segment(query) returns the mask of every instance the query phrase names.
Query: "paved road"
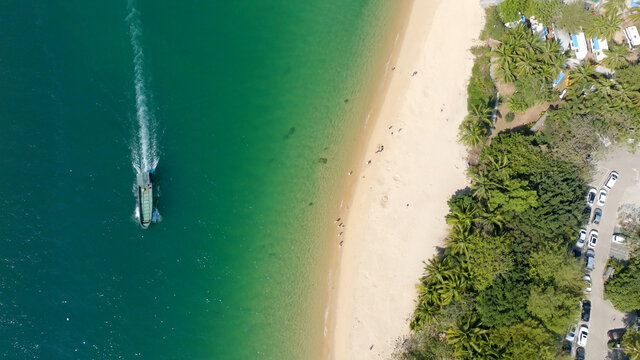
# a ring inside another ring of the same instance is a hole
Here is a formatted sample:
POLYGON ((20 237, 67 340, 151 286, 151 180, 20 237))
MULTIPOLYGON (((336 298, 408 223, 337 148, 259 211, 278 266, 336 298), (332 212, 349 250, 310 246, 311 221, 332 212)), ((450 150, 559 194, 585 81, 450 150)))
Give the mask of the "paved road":
MULTIPOLYGON (((640 204, 640 151, 636 154, 631 154, 621 150, 617 150, 598 164, 598 172, 591 185, 600 191, 611 170, 619 171, 620 177, 613 189, 608 192, 607 200, 602 209, 603 213, 602 220, 599 226, 593 226, 590 222, 587 228, 588 232, 593 228, 598 229, 599 239, 595 249, 595 269, 590 273, 592 280, 592 291, 587 297, 592 303, 591 318, 589 322, 589 335, 586 350, 586 360, 593 360, 616 359, 616 354, 608 349, 607 344, 608 340, 607 331, 612 329, 625 327, 623 321, 625 314, 616 310, 611 303, 603 298, 604 286, 604 280, 603 276, 611 247, 611 240, 617 221, 617 212, 621 205, 631 203, 640 204)), ((598 206, 594 205, 594 209, 598 206)))

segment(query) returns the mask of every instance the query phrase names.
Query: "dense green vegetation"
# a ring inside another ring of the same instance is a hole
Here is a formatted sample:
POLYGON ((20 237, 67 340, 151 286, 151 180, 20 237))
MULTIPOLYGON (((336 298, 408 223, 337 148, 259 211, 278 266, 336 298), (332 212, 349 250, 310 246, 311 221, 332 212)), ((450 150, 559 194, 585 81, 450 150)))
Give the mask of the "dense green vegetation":
POLYGON ((622 341, 622 347, 624 351, 629 357, 630 360, 640 360, 640 331, 633 329, 628 329, 624 335, 622 341))
POLYGON ((640 309, 640 256, 634 255, 629 260, 627 264, 621 269, 616 270, 615 276, 605 284, 605 298, 611 301, 614 306, 619 310, 623 312, 628 312, 633 310, 640 309))
POLYGON ((420 281, 418 305, 410 327, 421 336, 438 334, 444 341, 432 341, 428 347, 417 346, 409 349, 407 359, 441 358, 442 354, 454 355, 458 359, 553 359, 559 352, 556 336, 565 332, 578 315, 578 302, 582 293, 581 265, 568 254, 568 247, 574 239, 576 228, 586 219, 583 214, 585 187, 576 165, 559 160, 532 135, 514 133, 499 135, 480 152, 478 163, 469 169, 473 184, 467 193, 454 196, 449 200, 450 212, 445 219, 452 227, 444 253, 427 263, 425 275, 420 281))
POLYGON ((497 91, 494 83, 490 75, 490 48, 487 46, 473 48, 472 52, 475 56, 475 60, 467 90, 468 96, 468 110, 469 114, 461 124, 461 140, 467 145, 471 147, 475 147, 486 141, 492 126, 491 114, 496 101, 496 97, 497 91))
MULTIPOLYGON (((560 0, 507 0, 488 11, 482 38, 497 40, 493 45, 472 49, 476 58, 468 88, 468 115, 460 126, 461 140, 473 150, 468 172, 472 185, 450 199, 446 221, 451 226, 444 250, 425 264, 425 272, 418 286, 418 300, 411 322, 412 335, 404 344, 400 358, 409 360, 428 359, 561 359, 560 341, 570 325, 579 318, 579 301, 583 295, 583 264, 569 254, 579 227, 587 221, 584 203, 586 184, 592 170, 592 159, 601 149, 604 138, 622 144, 636 145, 640 135, 640 67, 628 61, 628 48, 611 42, 604 64, 617 72, 612 78, 597 73, 589 62, 573 68, 565 67, 565 57, 556 41, 542 41, 523 25, 508 29, 500 23, 517 20, 521 12, 570 31, 583 29, 588 35, 611 39, 622 21, 617 16, 625 7, 623 0, 610 0, 599 15, 586 10, 582 2, 566 5, 560 0), (496 88, 489 70, 493 60, 496 80, 514 85, 516 91, 508 100, 509 111, 520 112, 542 102, 556 102, 549 111, 544 130, 534 134, 523 132, 500 133, 487 140, 493 125, 490 116, 496 101, 496 88), (562 101, 558 100, 559 91, 550 86, 561 70, 569 74, 569 86, 562 101)), ((607 283, 606 296, 622 311, 640 308, 640 260, 635 258, 617 269, 615 277, 607 283)), ((624 338, 630 348, 640 348, 640 337, 630 334, 624 338)))
POLYGON ((499 13, 498 7, 491 7, 486 10, 486 21, 485 26, 481 33, 480 38, 481 40, 496 39, 501 39, 506 29, 502 20, 499 13))

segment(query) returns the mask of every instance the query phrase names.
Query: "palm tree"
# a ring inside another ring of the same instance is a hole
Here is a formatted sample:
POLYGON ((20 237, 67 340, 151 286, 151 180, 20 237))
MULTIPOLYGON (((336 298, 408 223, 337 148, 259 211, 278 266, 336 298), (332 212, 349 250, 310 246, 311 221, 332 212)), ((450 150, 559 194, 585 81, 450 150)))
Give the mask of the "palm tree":
POLYGON ((426 301, 420 301, 417 306, 414 312, 413 318, 410 323, 410 329, 415 330, 422 328, 423 324, 427 324, 432 322, 436 317, 441 307, 435 304, 426 301))
POLYGON ((463 143, 472 148, 476 147, 483 142, 486 138, 487 130, 470 121, 464 121, 460 127, 460 138, 463 143))
POLYGON ((485 176, 485 172, 477 171, 478 170, 473 170, 468 172, 474 184, 471 187, 472 193, 476 198, 481 199, 487 199, 489 191, 497 186, 495 182, 485 176))
POLYGON ((514 52, 512 47, 502 43, 493 51, 492 55, 496 58, 495 63, 496 67, 495 68, 496 74, 503 82, 510 83, 516 80, 515 71, 515 65, 518 61, 518 55, 514 52))
POLYGON ((488 169, 490 169, 494 171, 502 169, 509 165, 509 160, 507 154, 496 154, 495 156, 491 155, 484 156, 483 163, 488 169))
POLYGON ((441 300, 442 305, 445 306, 458 301, 461 300, 463 294, 466 289, 466 282, 464 278, 460 276, 452 275, 444 282, 435 286, 436 290, 441 300))
POLYGON ((490 212, 484 210, 480 212, 480 216, 478 222, 480 227, 482 227, 482 231, 486 234, 492 233, 496 228, 501 229, 505 222, 505 218, 500 212, 494 211, 490 212))
POLYGON ((615 70, 628 67, 630 62, 626 59, 629 54, 629 51, 627 47, 622 45, 612 45, 608 50, 603 50, 607 57, 603 59, 602 63, 610 69, 615 70))
POLYGON ((626 1, 624 0, 607 0, 603 5, 603 9, 604 9, 607 16, 613 17, 617 16, 620 12, 626 8, 626 1))
POLYGON ((597 75, 591 63, 586 63, 577 67, 571 72, 570 77, 571 87, 575 89, 579 93, 586 89, 590 88, 591 86, 596 84, 597 75))
POLYGON ((637 9, 639 8, 634 8, 631 13, 627 18, 629 20, 636 25, 640 25, 640 10, 637 9))
POLYGON ((469 238, 465 237, 453 237, 448 241, 447 246, 445 250, 445 255, 454 255, 452 256, 461 255, 467 257, 469 252, 469 238))
POLYGON ((611 39, 619 29, 622 22, 622 18, 615 16, 598 16, 592 21, 585 30, 586 35, 590 37, 596 37, 602 39, 611 39))
POLYGON ((466 117, 467 121, 473 122, 475 124, 481 127, 484 127, 488 129, 492 127, 493 124, 491 119, 492 111, 490 107, 483 106, 479 106, 474 104, 469 105, 469 112, 466 117))
POLYGON ((640 93, 636 90, 631 89, 627 84, 622 85, 616 84, 616 86, 614 87, 617 100, 622 102, 622 105, 626 106, 630 106, 630 107, 638 105, 640 101, 640 93))
POLYGON ((488 344, 487 345, 488 335, 488 330, 482 328, 479 320, 474 316, 469 316, 465 317, 460 317, 454 326, 446 331, 446 339, 447 343, 454 346, 456 356, 465 359, 471 359, 481 354, 488 344))
POLYGON ((458 203, 453 205, 449 213, 445 217, 446 223, 452 225, 460 224, 461 225, 470 228, 478 218, 479 213, 476 204, 471 203, 462 204, 458 203))
POLYGON ((421 278, 422 283, 427 284, 435 284, 444 282, 445 278, 449 277, 452 271, 451 267, 447 266, 442 259, 437 259, 431 258, 428 263, 425 263, 425 275, 421 278))
POLYGON ((624 349, 625 354, 629 357, 630 360, 640 360, 640 331, 631 329, 627 329, 629 330, 623 335, 622 344, 621 344, 624 349))

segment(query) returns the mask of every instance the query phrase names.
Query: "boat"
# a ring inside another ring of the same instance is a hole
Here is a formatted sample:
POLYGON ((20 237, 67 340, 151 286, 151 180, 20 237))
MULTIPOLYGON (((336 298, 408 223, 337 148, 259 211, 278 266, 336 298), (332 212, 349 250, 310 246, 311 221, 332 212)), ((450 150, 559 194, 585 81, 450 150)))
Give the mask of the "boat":
POLYGON ((138 197, 138 217, 142 228, 147 229, 152 221, 153 207, 153 202, 152 181, 150 172, 139 172, 137 175, 138 197))

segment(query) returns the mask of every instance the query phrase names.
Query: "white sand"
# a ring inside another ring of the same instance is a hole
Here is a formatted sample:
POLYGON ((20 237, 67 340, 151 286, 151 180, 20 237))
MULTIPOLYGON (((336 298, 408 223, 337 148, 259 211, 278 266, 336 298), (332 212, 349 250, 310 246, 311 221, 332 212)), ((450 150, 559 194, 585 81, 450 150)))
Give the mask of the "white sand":
POLYGON ((335 300, 331 307, 336 326, 328 332, 330 357, 339 360, 388 358, 396 346, 396 340, 409 332, 409 320, 414 308, 417 294, 415 286, 423 271, 423 261, 433 257, 436 246, 442 245, 447 229, 444 217, 448 210, 446 202, 455 191, 465 187, 466 151, 457 141, 458 127, 466 114, 466 88, 472 65, 472 56, 468 50, 479 34, 483 21, 483 13, 477 0, 415 0, 396 64, 380 113, 367 146, 366 158, 362 159, 363 168, 357 171, 359 178, 345 221, 345 230, 335 300), (385 145, 381 154, 374 154, 379 145, 385 145), (371 158, 372 164, 363 165, 371 158))

